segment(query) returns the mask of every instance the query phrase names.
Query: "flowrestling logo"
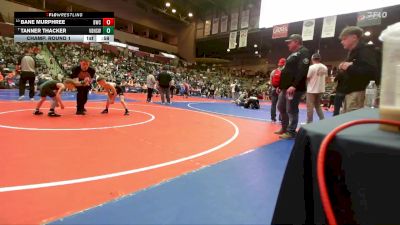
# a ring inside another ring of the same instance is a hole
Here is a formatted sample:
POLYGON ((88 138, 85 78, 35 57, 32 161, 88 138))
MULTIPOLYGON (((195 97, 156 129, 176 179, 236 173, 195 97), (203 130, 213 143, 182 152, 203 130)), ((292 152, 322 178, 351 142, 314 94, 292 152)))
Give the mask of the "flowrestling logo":
POLYGON ((369 11, 359 12, 357 18, 357 26, 362 27, 372 26, 381 24, 381 20, 387 18, 388 14, 387 12, 382 10, 383 9, 376 9, 378 10, 369 11))

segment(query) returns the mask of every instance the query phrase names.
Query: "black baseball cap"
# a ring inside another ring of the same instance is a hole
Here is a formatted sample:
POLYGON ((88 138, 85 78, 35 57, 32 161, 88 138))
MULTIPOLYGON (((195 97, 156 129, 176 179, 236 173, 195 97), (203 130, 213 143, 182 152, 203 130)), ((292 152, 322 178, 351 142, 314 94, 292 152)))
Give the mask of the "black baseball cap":
POLYGON ((287 40, 285 40, 285 42, 289 42, 295 40, 302 42, 302 36, 299 34, 292 34, 292 36, 291 34, 287 40))

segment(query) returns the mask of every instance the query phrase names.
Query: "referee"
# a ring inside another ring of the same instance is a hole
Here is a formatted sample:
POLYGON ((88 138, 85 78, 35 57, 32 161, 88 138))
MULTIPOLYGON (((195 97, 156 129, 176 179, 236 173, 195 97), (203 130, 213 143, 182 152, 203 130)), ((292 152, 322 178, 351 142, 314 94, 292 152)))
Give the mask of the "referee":
POLYGON ((25 55, 21 58, 20 62, 20 66, 21 72, 19 84, 19 96, 18 100, 20 100, 24 99, 24 95, 26 86, 26 81, 29 81, 29 97, 32 102, 34 99, 34 94, 35 90, 34 86, 35 78, 35 61, 32 55, 33 50, 32 47, 28 47, 25 51, 25 55))
POLYGON ((86 113, 85 105, 87 101, 89 92, 91 88, 91 82, 95 77, 95 69, 91 67, 90 66, 91 61, 89 58, 85 57, 80 60, 80 65, 73 68, 70 77, 71 78, 80 82, 83 86, 77 86, 77 108, 76 115, 85 115, 86 113))

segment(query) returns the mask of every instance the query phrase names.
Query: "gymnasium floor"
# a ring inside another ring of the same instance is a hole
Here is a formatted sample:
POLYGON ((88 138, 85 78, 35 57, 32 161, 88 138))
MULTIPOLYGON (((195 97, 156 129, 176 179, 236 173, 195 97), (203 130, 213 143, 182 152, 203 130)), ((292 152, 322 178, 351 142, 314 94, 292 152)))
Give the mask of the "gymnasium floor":
MULTIPOLYGON (((18 98, 17 90, 0 90, 0 122, 1 152, 0 163, 0 224, 270 224, 280 186, 293 141, 281 140, 273 133, 280 125, 268 121, 270 105, 263 102, 261 110, 251 110, 238 107, 227 101, 199 98, 184 99, 180 96, 175 96, 172 105, 161 105, 156 97, 153 103, 146 103, 144 94, 126 94, 131 115, 123 116, 122 106, 117 102, 111 106, 109 115, 100 114, 105 104, 105 95, 91 94, 86 107, 88 111, 86 116, 75 116, 75 93, 63 93, 67 108, 55 110, 63 116, 56 118, 32 115, 36 102, 14 100, 18 98)), ((305 122, 305 108, 301 108, 300 121, 305 122)), ((43 107, 49 107, 49 101, 43 107)), ((331 116, 329 111, 325 116, 331 116)))

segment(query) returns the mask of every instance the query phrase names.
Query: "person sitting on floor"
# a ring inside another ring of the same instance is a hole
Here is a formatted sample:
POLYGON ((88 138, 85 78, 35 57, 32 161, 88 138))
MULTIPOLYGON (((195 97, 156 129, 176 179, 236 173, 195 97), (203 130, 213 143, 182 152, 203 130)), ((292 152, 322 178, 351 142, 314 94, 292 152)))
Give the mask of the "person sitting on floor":
POLYGON ((244 92, 241 92, 238 98, 235 102, 237 106, 244 106, 245 103, 247 98, 247 94, 246 91, 242 91, 244 92))

